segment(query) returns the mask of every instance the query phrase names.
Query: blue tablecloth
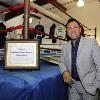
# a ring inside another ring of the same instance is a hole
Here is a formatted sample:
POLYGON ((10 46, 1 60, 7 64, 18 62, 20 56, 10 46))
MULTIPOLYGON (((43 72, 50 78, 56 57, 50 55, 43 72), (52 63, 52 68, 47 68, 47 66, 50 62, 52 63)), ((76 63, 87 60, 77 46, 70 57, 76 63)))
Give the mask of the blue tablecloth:
POLYGON ((36 71, 36 70, 31 71, 27 71, 23 70, 19 71, 18 70, 16 71, 12 70, 14 71, 3 70, 2 66, 0 66, 0 100, 67 100, 67 87, 64 83, 62 79, 62 77, 60 73, 57 65, 52 64, 45 62, 41 62, 40 65, 40 70, 36 71))

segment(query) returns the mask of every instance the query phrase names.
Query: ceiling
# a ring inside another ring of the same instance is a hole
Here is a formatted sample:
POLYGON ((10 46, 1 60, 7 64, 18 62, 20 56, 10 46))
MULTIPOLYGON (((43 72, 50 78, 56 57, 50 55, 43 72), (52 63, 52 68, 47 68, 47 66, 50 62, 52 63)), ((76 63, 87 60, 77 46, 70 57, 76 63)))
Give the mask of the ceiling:
POLYGON ((0 10, 4 10, 19 3, 23 2, 25 0, 0 0, 0 10))
MULTIPOLYGON (((42 1, 41 3, 41 0, 33 0, 29 2, 32 4, 34 2, 39 1, 40 4, 42 3, 43 4, 39 6, 43 7, 45 9, 50 10, 48 11, 52 12, 58 16, 62 17, 65 21, 66 19, 66 18, 72 16, 70 17, 74 17, 73 14, 72 14, 68 11, 71 11, 73 9, 79 8, 76 6, 77 0, 42 0, 42 1), (53 2, 50 2, 51 1, 53 2), (67 17, 66 16, 67 14, 67 17)), ((17 5, 17 4, 24 3, 24 0, 0 0, 0 11, 3 11, 9 8, 9 7, 17 5)), ((85 4, 85 5, 89 5, 95 2, 100 2, 100 0, 84 0, 85 4)), ((4 20, 5 14, 7 15, 7 13, 3 13, 1 15, 0 13, 0 17, 1 21, 3 18, 4 20)), ((17 13, 15 12, 12 14, 16 16, 13 17, 18 16, 15 14, 17 13)), ((78 17, 76 16, 75 16, 76 18, 78 17)), ((8 17, 7 21, 9 19, 8 17)))
MULTIPOLYGON (((57 13, 57 10, 55 6, 50 3, 49 2, 49 1, 53 1, 58 3, 66 9, 66 11, 70 9, 76 8, 77 7, 76 4, 78 0, 41 0, 43 1, 39 0, 30 0, 31 4, 33 2, 37 2, 38 1, 39 2, 38 5, 39 3, 43 5, 39 5, 46 9, 48 9, 48 10, 53 12, 56 13, 57 13)), ((10 7, 21 3, 24 3, 24 0, 0 0, 0 11, 5 10, 10 7)), ((100 0, 84 0, 85 4, 85 5, 98 1, 100 1, 100 0)))
MULTIPOLYGON (((0 0, 0 10, 3 10, 11 6, 13 6, 20 3, 24 3, 24 0, 0 0)), ((62 5, 66 8, 69 9, 73 9, 71 8, 76 7, 76 2, 79 0, 50 0, 51 1, 56 1, 62 5)), ((99 1, 100 3, 100 0, 84 0, 85 4, 91 3, 97 1, 99 1)), ((49 3, 48 3, 43 7, 47 9, 53 8, 51 7, 53 6, 49 3)), ((42 0, 29 0, 32 2, 38 1, 42 3, 43 2, 49 2, 49 0, 44 0, 40 1, 42 0)))

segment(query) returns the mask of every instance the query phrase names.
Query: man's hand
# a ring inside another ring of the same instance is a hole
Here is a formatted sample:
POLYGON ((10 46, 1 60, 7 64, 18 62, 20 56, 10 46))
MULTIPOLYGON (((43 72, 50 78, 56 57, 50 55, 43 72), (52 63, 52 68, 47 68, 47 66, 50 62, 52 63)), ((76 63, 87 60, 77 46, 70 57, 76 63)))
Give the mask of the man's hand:
POLYGON ((66 70, 63 74, 63 78, 64 82, 70 85, 72 84, 72 78, 69 72, 67 71, 66 70))

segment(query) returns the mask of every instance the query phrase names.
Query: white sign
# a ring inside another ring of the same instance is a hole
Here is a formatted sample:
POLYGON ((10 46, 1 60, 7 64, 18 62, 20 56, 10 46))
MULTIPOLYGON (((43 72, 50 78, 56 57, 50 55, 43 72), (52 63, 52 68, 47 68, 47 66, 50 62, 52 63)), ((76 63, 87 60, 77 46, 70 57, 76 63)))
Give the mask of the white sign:
POLYGON ((6 41, 6 53, 5 64, 5 68, 12 68, 10 69, 17 68, 26 68, 37 67, 39 59, 39 48, 38 41, 24 41, 26 40, 20 41, 8 41, 10 40, 6 41))

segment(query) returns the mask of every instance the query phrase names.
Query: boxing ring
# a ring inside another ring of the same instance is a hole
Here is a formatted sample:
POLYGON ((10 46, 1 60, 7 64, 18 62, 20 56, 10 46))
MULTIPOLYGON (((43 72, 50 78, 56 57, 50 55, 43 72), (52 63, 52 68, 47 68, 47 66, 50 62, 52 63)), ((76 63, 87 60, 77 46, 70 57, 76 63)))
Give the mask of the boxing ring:
POLYGON ((40 70, 36 71, 19 71, 21 70, 13 71, 3 70, 3 66, 0 66, 0 100, 67 100, 67 87, 64 83, 61 75, 59 71, 58 66, 47 62, 41 61, 40 64, 40 70))

